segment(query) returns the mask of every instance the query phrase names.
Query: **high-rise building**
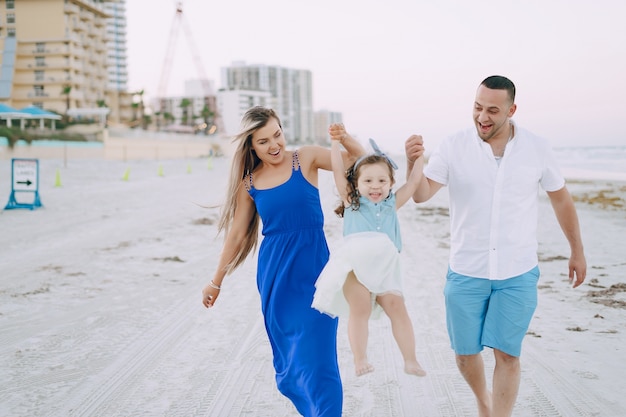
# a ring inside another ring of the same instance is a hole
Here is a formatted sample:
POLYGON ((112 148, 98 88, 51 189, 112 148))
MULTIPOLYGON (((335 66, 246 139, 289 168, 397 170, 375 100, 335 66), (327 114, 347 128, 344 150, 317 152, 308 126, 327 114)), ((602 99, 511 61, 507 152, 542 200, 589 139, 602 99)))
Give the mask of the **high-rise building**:
POLYGON ((127 64, 126 29, 127 31, 126 18, 126 9, 125 4, 126 0, 117 0, 115 1, 109 1, 104 3, 104 10, 109 17, 106 22, 107 63, 108 75, 108 89, 116 91, 127 91, 128 77, 127 64))
POLYGON ((245 112, 252 107, 257 106, 276 108, 276 101, 269 91, 245 90, 223 90, 217 92, 217 100, 219 112, 222 116, 225 136, 232 136, 238 133, 240 129, 241 120, 245 112))
MULTIPOLYGON (((245 94, 252 91, 261 92, 268 92, 271 96, 273 102, 272 106, 277 112, 281 119, 283 130, 289 143, 312 143, 314 139, 312 84, 312 74, 310 70, 302 70, 263 65, 249 65, 239 62, 234 62, 231 66, 222 68, 222 81, 223 89, 217 96, 225 96, 224 92, 233 91, 240 91, 244 96, 244 100, 254 98, 253 94, 245 94)), ((222 103, 222 114, 226 120, 228 114, 239 114, 240 108, 225 108, 222 103)), ((231 105, 238 106, 243 101, 230 99, 231 105)))
POLYGON ((334 112, 326 110, 322 110, 314 112, 314 131, 315 143, 319 145, 326 146, 330 145, 330 139, 328 131, 329 126, 334 123, 342 123, 343 121, 342 113, 338 112, 334 112))
MULTIPOLYGON (((124 7, 124 0, 6 0, 0 3, 0 66, 0 101, 16 108, 21 108, 32 105, 58 113, 89 117, 101 116, 111 110, 111 115, 116 119, 124 118, 123 113, 130 110, 131 98, 124 90, 126 85, 125 46, 110 47, 108 41, 112 35, 107 33, 107 25, 125 26, 124 7), (109 77, 110 57, 118 68, 113 77, 109 77), (108 9, 117 14, 108 15, 108 9), (112 90, 111 84, 116 84, 116 89, 112 90)), ((117 41, 126 34, 122 27, 117 33, 117 41)))

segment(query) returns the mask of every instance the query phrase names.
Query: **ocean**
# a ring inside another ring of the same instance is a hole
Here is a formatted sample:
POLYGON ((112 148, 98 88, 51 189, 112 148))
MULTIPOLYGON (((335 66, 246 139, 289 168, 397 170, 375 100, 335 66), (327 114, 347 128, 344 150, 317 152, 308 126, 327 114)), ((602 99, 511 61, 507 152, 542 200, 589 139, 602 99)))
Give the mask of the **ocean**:
POLYGON ((566 178, 580 180, 589 179, 626 181, 626 146, 598 146, 596 147, 555 147, 554 150, 562 172, 566 178))
MULTIPOLYGON (((584 147, 554 147, 556 156, 564 176, 569 179, 582 180, 607 180, 626 181, 626 146, 586 146, 584 147)), ((66 146, 76 148, 90 148, 95 149, 104 147, 102 142, 66 142, 54 140, 33 141, 31 146, 38 147, 61 147, 66 146)), ((0 137, 0 148, 6 147, 8 143, 6 138, 0 137)), ((404 155, 394 153, 393 157, 398 161, 403 161, 404 155)), ((20 141, 15 146, 29 146, 26 142, 20 141)))

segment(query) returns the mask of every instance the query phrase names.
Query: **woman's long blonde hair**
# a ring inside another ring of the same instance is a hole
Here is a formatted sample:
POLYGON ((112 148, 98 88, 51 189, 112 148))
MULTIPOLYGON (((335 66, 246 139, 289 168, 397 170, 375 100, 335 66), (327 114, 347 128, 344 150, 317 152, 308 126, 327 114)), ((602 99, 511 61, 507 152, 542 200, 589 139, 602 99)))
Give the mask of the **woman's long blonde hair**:
MULTIPOLYGON (((240 188, 245 186, 244 181, 256 168, 261 162, 252 147, 252 136, 255 131, 265 126, 270 119, 274 118, 282 128, 279 117, 273 109, 260 106, 256 106, 249 109, 244 115, 241 122, 240 131, 233 139, 233 143, 239 142, 237 148, 233 156, 232 160, 227 192, 227 198, 222 210, 218 227, 218 234, 223 231, 227 235, 234 217, 237 206, 237 196, 240 188)), ((226 267, 226 273, 229 274, 242 264, 249 254, 256 249, 258 241, 259 216, 255 205, 254 214, 249 225, 244 239, 238 247, 235 257, 226 267)))

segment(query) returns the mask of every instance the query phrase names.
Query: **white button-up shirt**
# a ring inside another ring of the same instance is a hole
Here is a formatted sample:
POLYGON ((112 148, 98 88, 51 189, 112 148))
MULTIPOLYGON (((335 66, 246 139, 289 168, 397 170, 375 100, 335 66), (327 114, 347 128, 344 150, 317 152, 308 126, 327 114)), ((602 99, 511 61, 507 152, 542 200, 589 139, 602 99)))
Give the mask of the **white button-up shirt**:
POLYGON ((538 194, 540 187, 547 192, 560 190, 565 184, 548 141, 516 126, 515 136, 507 145, 502 159, 497 163, 490 146, 478 136, 475 128, 468 129, 446 139, 431 156, 425 169, 425 176, 445 186, 449 186, 451 240, 450 245, 450 267, 454 272, 473 277, 497 280, 510 278, 527 272, 538 264, 537 247, 538 194))

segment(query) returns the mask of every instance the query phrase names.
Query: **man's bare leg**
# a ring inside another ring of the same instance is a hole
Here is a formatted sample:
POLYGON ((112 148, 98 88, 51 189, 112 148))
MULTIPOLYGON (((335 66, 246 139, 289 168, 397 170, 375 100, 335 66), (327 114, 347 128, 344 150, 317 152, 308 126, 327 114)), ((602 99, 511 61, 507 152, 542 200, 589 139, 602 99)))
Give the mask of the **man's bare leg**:
POLYGON ((472 355, 456 355, 456 359, 457 365, 462 375, 474 393, 477 403, 479 417, 494 417, 491 413, 492 405, 491 395, 487 388, 485 374, 483 359, 480 353, 472 355))
POLYGON ((493 378, 493 400, 492 417, 511 417, 518 393, 521 375, 521 369, 519 357, 514 357, 494 348, 495 366, 493 378))

